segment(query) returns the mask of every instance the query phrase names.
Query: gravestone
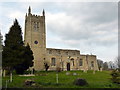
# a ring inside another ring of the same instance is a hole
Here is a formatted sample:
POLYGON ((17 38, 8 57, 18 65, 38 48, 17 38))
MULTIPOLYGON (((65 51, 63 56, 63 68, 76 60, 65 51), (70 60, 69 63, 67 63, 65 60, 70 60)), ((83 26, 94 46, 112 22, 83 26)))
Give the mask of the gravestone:
POLYGON ((70 75, 70 72, 66 72, 66 75, 70 75))
POLYGON ((73 73, 73 75, 77 75, 77 73, 73 73))

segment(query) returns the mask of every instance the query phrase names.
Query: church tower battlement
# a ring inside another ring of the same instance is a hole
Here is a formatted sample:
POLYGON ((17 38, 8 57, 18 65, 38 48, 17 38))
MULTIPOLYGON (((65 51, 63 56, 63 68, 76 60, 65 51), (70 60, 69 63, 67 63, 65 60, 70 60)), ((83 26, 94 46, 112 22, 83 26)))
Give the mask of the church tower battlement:
POLYGON ((44 67, 43 63, 46 58, 46 37, 45 22, 45 12, 43 9, 42 16, 38 15, 35 15, 31 13, 31 8, 29 7, 28 11, 28 15, 26 12, 25 21, 25 33, 24 35, 25 45, 29 44, 33 52, 34 58, 34 69, 37 70, 42 70, 44 67))

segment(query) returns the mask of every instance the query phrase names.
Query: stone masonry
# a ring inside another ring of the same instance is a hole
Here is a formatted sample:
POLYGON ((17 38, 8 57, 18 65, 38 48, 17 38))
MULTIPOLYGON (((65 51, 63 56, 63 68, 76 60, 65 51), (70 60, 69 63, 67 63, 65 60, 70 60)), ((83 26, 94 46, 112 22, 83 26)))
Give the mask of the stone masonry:
POLYGON ((93 70, 98 70, 98 66, 96 58, 97 58, 96 55, 81 55, 79 50, 62 49, 46 48, 46 37, 45 20, 45 12, 43 9, 42 16, 31 14, 31 9, 29 6, 28 12, 25 17, 25 36, 24 34, 25 45, 29 44, 33 52, 34 58, 34 64, 33 68, 38 71, 43 70, 45 70, 44 63, 48 63, 49 67, 49 70, 56 70, 57 67, 61 68, 61 70, 93 70))

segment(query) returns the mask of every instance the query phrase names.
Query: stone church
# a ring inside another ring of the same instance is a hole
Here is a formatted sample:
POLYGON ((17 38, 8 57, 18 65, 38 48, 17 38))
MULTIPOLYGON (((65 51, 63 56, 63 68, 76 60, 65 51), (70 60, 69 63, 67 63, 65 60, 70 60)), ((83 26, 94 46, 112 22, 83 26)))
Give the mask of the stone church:
POLYGON ((73 70, 98 70, 98 66, 96 58, 96 55, 82 55, 79 50, 62 49, 48 48, 46 48, 46 34, 45 17, 45 12, 43 9, 42 15, 35 15, 31 13, 31 9, 29 6, 28 12, 25 17, 25 33, 24 35, 25 45, 28 44, 29 44, 33 52, 34 58, 34 63, 33 68, 38 71, 43 70, 45 69, 44 64, 45 63, 47 63, 49 65, 49 69, 47 70, 56 70, 56 68, 61 68, 61 70, 68 70, 66 71, 73 70))

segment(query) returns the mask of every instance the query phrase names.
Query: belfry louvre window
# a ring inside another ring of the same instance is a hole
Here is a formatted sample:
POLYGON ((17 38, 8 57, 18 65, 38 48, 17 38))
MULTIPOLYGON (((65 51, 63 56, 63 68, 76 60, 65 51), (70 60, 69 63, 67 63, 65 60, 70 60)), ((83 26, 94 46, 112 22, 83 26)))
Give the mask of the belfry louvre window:
POLYGON ((82 66, 83 64, 83 60, 81 58, 79 61, 79 66, 82 66))
POLYGON ((51 66, 55 66, 56 64, 56 59, 55 58, 51 58, 51 66))

